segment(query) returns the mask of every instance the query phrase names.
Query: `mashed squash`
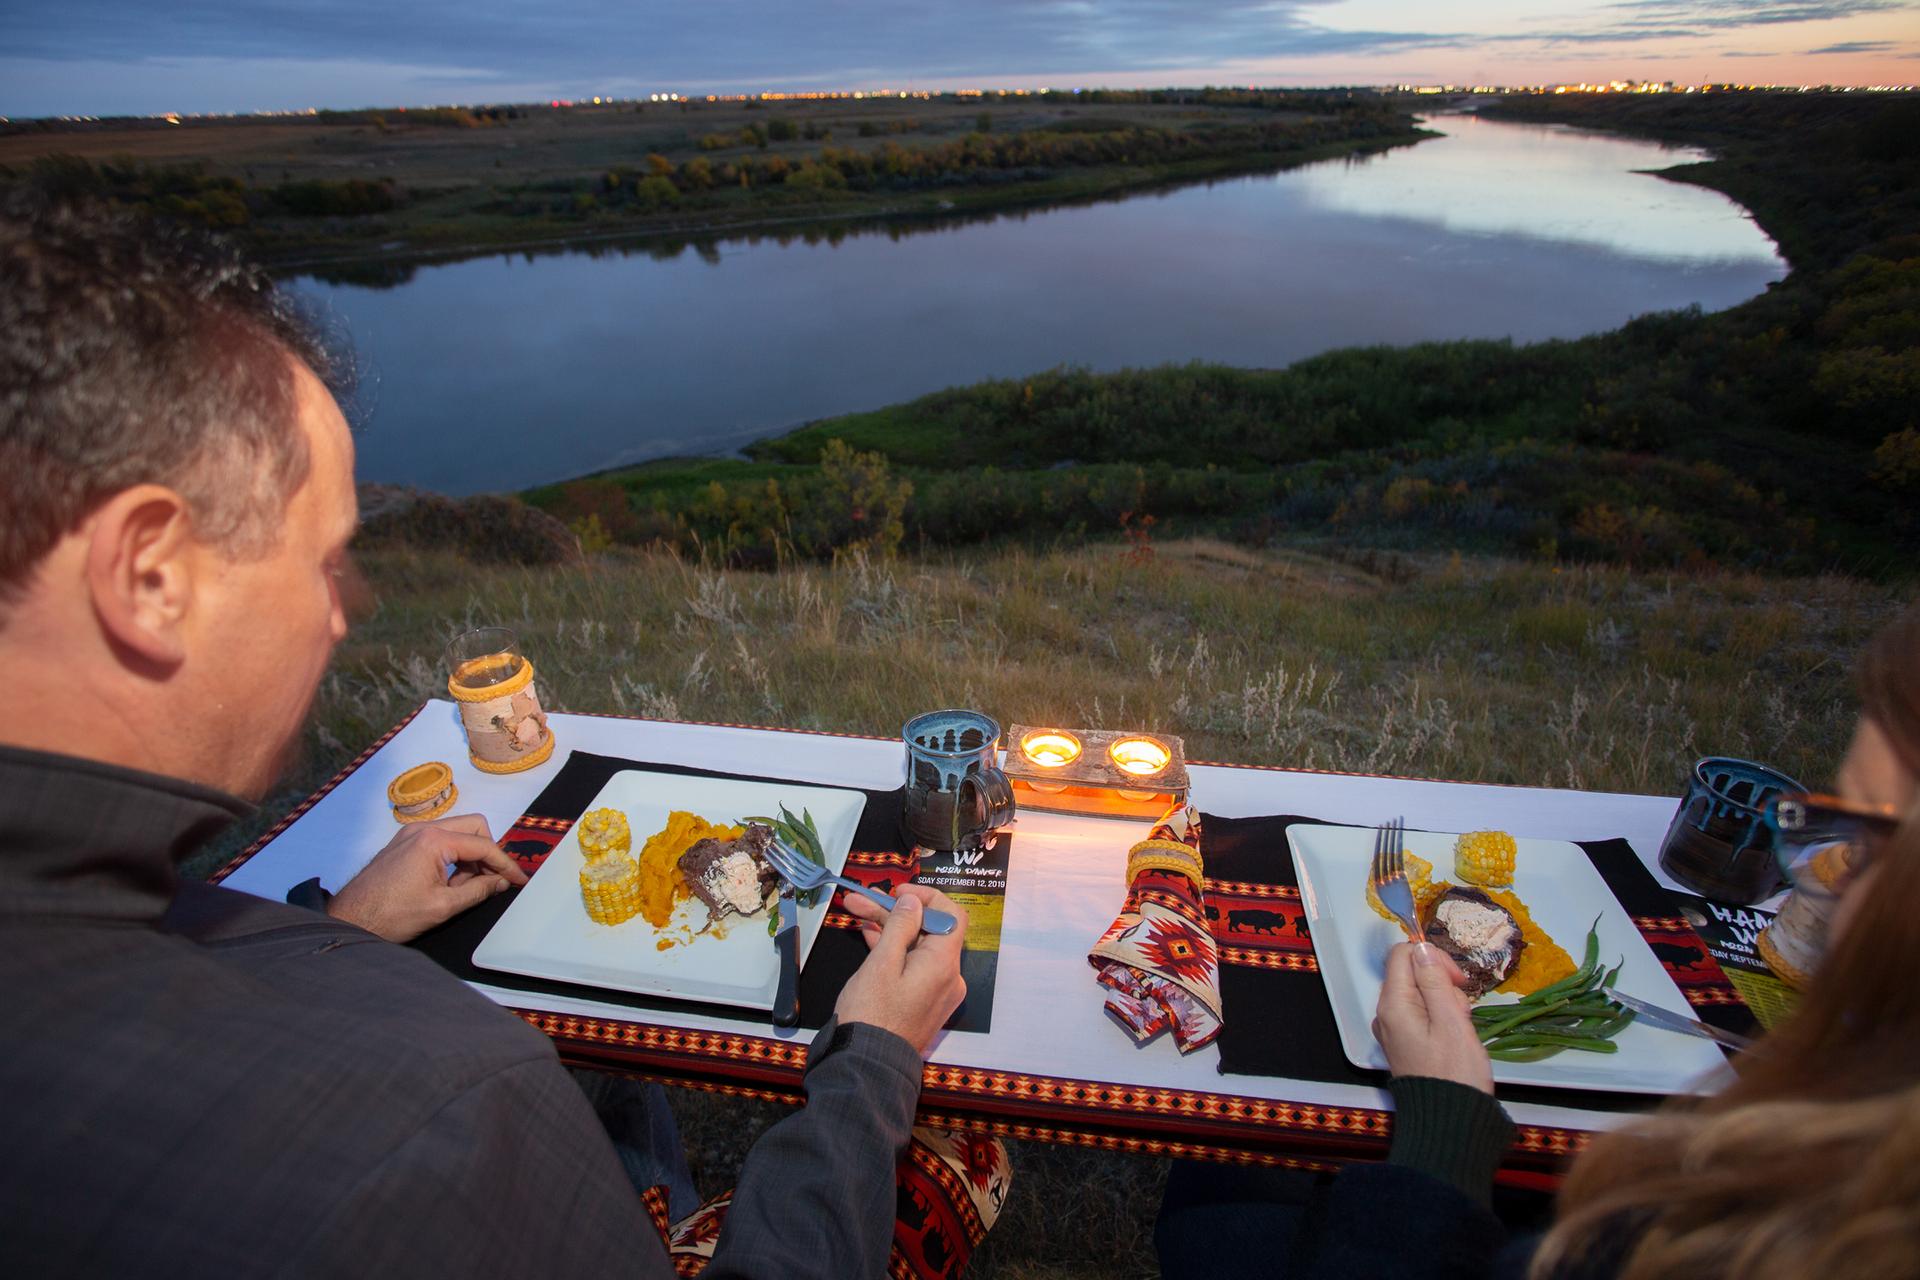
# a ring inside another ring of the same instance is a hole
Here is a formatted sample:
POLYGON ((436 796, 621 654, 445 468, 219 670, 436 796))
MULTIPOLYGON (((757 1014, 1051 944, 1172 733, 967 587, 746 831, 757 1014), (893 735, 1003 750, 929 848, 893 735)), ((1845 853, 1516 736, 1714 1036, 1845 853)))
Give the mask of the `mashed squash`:
POLYGON ((1527 944, 1506 980, 1495 988, 1496 992, 1517 996, 1530 994, 1573 974, 1578 967, 1569 954, 1533 921, 1524 903, 1510 890, 1484 889, 1488 896, 1507 908, 1519 923, 1527 944))
POLYGON ((697 841, 708 837, 730 842, 744 834, 744 827, 711 824, 698 815, 684 811, 672 811, 667 826, 647 840, 640 853, 640 911, 645 918, 658 929, 666 926, 677 904, 691 895, 691 888, 677 869, 678 858, 697 841))

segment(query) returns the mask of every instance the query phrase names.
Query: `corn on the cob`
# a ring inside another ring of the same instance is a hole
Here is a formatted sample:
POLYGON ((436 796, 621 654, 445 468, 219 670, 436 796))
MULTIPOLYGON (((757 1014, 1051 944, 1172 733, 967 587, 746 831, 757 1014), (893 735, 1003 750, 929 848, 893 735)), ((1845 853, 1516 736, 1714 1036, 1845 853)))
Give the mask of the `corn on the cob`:
POLYGON ((600 808, 587 813, 579 821, 576 828, 577 836, 584 857, 589 863, 612 854, 627 854, 631 848, 631 834, 628 819, 622 811, 612 808, 600 808))
POLYGON ((584 864, 579 873, 583 903, 590 918, 600 924, 617 925, 631 918, 639 911, 641 903, 639 866, 635 860, 623 853, 613 853, 584 864))
MULTIPOLYGON (((1420 902, 1431 886, 1432 863, 1407 851, 1404 855, 1406 881, 1416 903, 1420 902)), ((1399 918, 1384 906, 1370 880, 1365 895, 1369 906, 1384 919, 1397 922, 1399 918)))
POLYGON ((1512 883, 1517 850, 1514 838, 1504 831, 1479 831, 1460 834, 1455 845, 1455 872, 1462 881, 1485 887, 1506 887, 1512 883))

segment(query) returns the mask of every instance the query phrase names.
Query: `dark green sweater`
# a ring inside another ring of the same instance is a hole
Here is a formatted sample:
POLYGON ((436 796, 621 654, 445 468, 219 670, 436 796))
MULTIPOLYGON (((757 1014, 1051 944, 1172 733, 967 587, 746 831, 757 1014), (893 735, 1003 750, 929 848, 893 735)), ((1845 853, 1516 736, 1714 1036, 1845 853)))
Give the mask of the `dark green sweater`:
POLYGON ((1403 1077, 1391 1079, 1387 1087, 1395 1102, 1394 1124, 1388 1162, 1424 1173, 1451 1186, 1484 1206, 1489 1205, 1494 1174, 1505 1150, 1512 1140, 1516 1129, 1498 1102, 1491 1096, 1469 1086, 1435 1078, 1403 1077))

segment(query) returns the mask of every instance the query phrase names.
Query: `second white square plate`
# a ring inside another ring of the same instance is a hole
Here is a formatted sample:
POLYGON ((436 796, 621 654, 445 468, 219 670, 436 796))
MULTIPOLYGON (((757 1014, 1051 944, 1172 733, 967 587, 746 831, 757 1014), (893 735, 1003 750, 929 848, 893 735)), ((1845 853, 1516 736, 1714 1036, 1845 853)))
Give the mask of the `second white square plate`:
MULTIPOLYGON (((1371 1029, 1389 948, 1406 937, 1402 928, 1376 914, 1364 899, 1375 834, 1372 828, 1293 824, 1287 834, 1322 979, 1326 985, 1346 1056, 1358 1067, 1385 1069, 1388 1063, 1371 1029)), ((1625 959, 1615 985, 1620 991, 1684 1014, 1690 1007, 1582 849, 1569 842, 1519 838, 1514 890, 1537 923, 1578 962, 1596 915, 1602 965, 1625 959)), ((1596 1090, 1669 1094, 1703 1091, 1704 1080, 1726 1066, 1723 1053, 1708 1040, 1635 1022, 1617 1036, 1618 1052, 1608 1055, 1569 1050, 1535 1063, 1493 1063, 1495 1082, 1596 1090)), ((1452 882, 1454 834, 1407 831, 1404 848, 1433 863, 1433 878, 1452 882)), ((1511 997, 1492 992, 1483 1002, 1509 1001, 1511 997)))

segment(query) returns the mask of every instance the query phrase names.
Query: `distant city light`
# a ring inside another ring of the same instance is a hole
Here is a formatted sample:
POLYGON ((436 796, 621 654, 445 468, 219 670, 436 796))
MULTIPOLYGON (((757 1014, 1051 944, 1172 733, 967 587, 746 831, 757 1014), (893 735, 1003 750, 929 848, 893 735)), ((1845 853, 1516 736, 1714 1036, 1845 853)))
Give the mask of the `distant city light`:
MULTIPOLYGON (((1421 96, 1466 96, 1779 92, 1912 93, 1919 87, 1912 83, 1852 86, 1828 84, 1779 85, 1720 82, 1686 83, 1618 79, 1592 82, 1509 85, 1436 83, 1424 84, 1405 83, 1369 86, 1376 93, 1421 96)), ((1041 86, 1030 88, 961 88, 941 90, 877 88, 800 91, 766 91, 701 95, 706 103, 906 100, 1012 98, 1032 96, 1083 95, 1097 90, 1081 87, 1068 90, 1041 86)), ((314 116, 359 110, 388 110, 403 114, 414 107, 309 108, 244 112, 162 112, 117 118, 154 120, 177 125, 192 121, 260 117, 314 116)), ((637 96, 623 101, 659 103, 688 103, 688 97, 676 92, 651 92, 642 99, 637 96)), ((1314 92, 1313 87, 1247 86, 1246 93, 1314 92)), ((44 118, 67 123, 101 123, 102 117, 87 115, 63 115, 44 118)), ((1128 89, 1111 91, 1117 93, 1198 92, 1169 85, 1165 90, 1128 89)), ((614 105, 624 100, 606 94, 591 97, 592 105, 614 105)), ((554 109, 575 107, 574 99, 552 98, 548 105, 554 109)), ((510 105, 508 104, 443 104, 454 109, 510 105)), ((7 117, 0 117, 0 124, 12 123, 7 117)))

